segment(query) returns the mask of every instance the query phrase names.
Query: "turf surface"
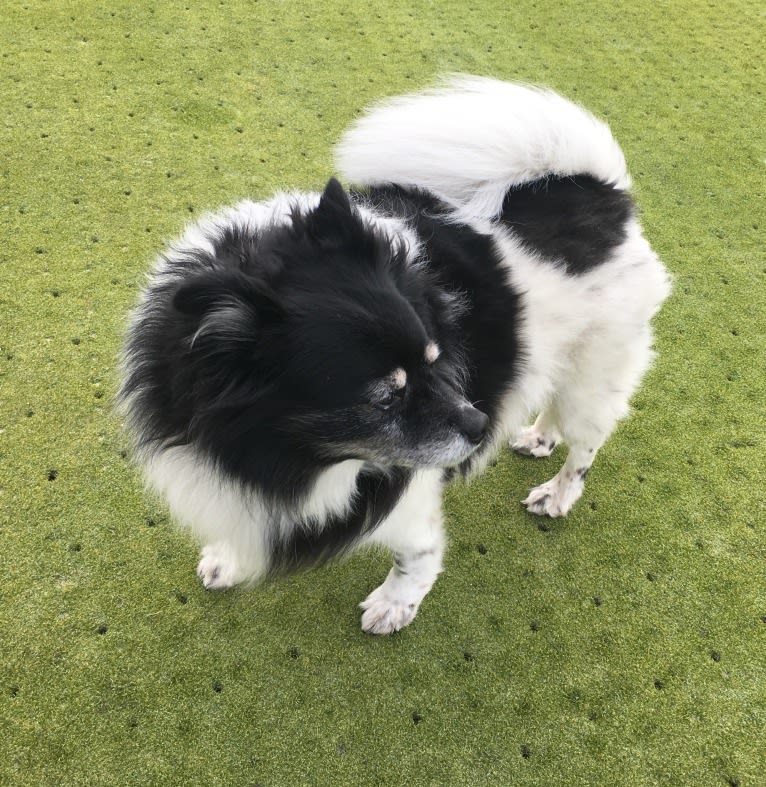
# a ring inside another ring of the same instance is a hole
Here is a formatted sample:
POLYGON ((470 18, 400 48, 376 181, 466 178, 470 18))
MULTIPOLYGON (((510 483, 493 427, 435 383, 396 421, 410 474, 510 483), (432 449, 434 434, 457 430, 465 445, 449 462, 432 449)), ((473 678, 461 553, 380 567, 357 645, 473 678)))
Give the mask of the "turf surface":
POLYGON ((765 379, 766 258, 764 254, 764 10, 760 2, 598 3, 447 1, 438 3, 246 2, 231 0, 180 3, 4 0, 0 30, 0 221, 0 784, 98 784, 311 785, 766 785, 765 379), (172 526, 160 503, 144 496, 111 406, 122 325, 154 252, 200 210, 285 187, 316 188, 331 174, 330 146, 358 110, 372 99, 421 86, 453 69, 549 84, 609 120, 628 157, 648 237, 674 274, 676 291, 656 321, 658 360, 635 399, 635 412, 600 454, 581 502, 565 521, 543 521, 525 513, 518 500, 557 469, 562 452, 538 463, 508 454, 476 484, 451 488, 446 503, 451 544, 446 569, 412 627, 388 639, 362 635, 355 604, 385 577, 389 558, 374 552, 252 592, 205 593, 195 579, 196 547, 172 526))

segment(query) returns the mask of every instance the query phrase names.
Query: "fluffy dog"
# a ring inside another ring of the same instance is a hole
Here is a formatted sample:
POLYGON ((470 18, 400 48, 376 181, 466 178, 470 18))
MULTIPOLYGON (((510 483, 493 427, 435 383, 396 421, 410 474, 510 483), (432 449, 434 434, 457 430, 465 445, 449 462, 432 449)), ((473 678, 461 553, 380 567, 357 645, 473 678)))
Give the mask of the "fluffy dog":
POLYGON ((667 273, 640 231, 622 152, 604 123, 553 92, 483 78, 457 77, 437 89, 395 99, 375 107, 350 128, 337 147, 337 170, 357 190, 347 191, 333 178, 321 194, 280 194, 261 204, 248 201, 199 220, 160 256, 127 331, 120 399, 149 483, 165 497, 175 517, 204 543, 198 573, 206 588, 225 588, 318 563, 358 545, 378 542, 392 549, 393 566, 384 582, 363 602, 362 629, 387 634, 409 624, 443 566, 442 486, 451 475, 476 473, 510 438, 516 452, 546 457, 561 440, 569 447, 562 469, 523 500, 529 512, 563 517, 579 498, 594 457, 615 426, 652 358, 650 320, 670 290, 667 273))

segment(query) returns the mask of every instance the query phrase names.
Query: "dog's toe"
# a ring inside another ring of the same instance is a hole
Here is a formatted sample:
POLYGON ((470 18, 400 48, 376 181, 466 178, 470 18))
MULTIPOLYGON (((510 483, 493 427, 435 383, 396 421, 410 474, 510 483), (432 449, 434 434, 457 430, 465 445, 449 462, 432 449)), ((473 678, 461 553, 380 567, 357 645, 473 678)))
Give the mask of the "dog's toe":
POLYGON ((238 571, 236 562, 223 551, 207 545, 202 551, 201 558, 197 568, 197 574, 207 590, 221 590, 229 588, 238 583, 238 571))
POLYGON ((546 515, 553 518, 565 516, 582 494, 583 485, 581 477, 561 473, 545 483, 531 490, 528 496, 522 502, 529 512, 539 515, 546 515))
POLYGON ((362 617, 361 626, 366 633, 377 634, 389 634, 397 631, 408 625, 414 618, 417 612, 418 605, 414 603, 408 603, 388 598, 384 589, 380 586, 370 594, 359 606, 364 610, 362 617))
POLYGON ((554 494, 548 489, 542 488, 547 485, 542 486, 532 490, 528 496, 523 502, 529 512, 538 515, 546 515, 552 517, 558 517, 564 514, 554 494))
POLYGON ((542 458, 550 456, 558 443, 558 439, 552 435, 547 435, 539 431, 534 426, 526 429, 510 444, 513 451, 519 454, 536 458, 542 458))

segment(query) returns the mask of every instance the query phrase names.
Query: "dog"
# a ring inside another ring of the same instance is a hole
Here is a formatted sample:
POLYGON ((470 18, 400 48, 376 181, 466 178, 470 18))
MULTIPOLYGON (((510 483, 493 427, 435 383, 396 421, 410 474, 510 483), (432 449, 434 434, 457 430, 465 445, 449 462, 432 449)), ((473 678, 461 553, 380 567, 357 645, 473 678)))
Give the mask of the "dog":
POLYGON ((544 458, 562 441, 569 450, 560 472, 530 492, 523 503, 532 514, 564 517, 578 499, 597 452, 627 410, 629 399, 652 360, 651 319, 671 290, 668 274, 640 230, 623 153, 605 123, 550 90, 478 77, 455 76, 436 88, 380 103, 352 124, 336 148, 337 172, 353 189, 332 178, 321 193, 279 193, 267 202, 245 201, 199 220, 160 255, 128 327, 124 348, 119 400, 148 484, 165 498, 174 517, 194 532, 203 545, 197 572, 206 589, 222 589, 322 563, 363 544, 381 544, 391 549, 394 564, 383 583, 362 602, 362 630, 381 635, 408 626, 441 570, 445 546, 441 490, 450 477, 478 473, 509 441, 518 453, 544 458))

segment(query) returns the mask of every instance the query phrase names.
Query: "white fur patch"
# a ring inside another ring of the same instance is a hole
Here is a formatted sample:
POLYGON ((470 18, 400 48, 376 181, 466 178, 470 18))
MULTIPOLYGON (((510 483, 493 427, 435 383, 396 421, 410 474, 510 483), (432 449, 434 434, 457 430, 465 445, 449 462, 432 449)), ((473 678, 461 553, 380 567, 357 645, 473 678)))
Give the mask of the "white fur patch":
POLYGON ((395 389, 401 389, 405 387, 407 382, 407 376, 406 371, 402 368, 398 368, 391 374, 391 380, 392 384, 395 389))
POLYGON ((437 343, 432 341, 427 344, 424 355, 426 362, 430 364, 435 362, 439 358, 441 351, 437 343))
POLYGON ((267 534, 266 525, 267 511, 258 498, 245 492, 239 484, 222 478, 211 465, 200 458, 190 447, 179 447, 161 451, 149 458, 146 467, 147 480, 154 489, 163 495, 177 521, 192 530, 204 545, 213 545, 210 549, 205 550, 198 571, 207 587, 228 587, 238 583, 260 578, 267 569, 267 534))

